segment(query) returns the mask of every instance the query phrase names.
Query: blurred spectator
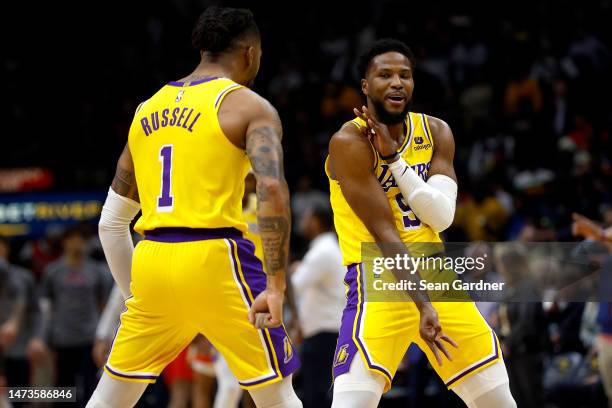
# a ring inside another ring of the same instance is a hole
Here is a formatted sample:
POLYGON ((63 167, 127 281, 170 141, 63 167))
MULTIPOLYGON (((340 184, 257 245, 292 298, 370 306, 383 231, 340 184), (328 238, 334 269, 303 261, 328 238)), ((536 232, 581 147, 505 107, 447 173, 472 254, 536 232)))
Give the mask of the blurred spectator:
MULTIPOLYGON (((494 261, 491 246, 485 242, 475 242, 466 247, 465 256, 474 259, 483 258, 483 268, 474 268, 470 269, 469 273, 465 273, 461 275, 465 282, 476 282, 481 281, 489 283, 495 283, 503 281, 500 275, 494 269, 494 261)), ((485 319, 491 327, 497 330, 498 326, 498 310, 499 306, 497 302, 491 301, 487 301, 486 297, 490 293, 487 291, 481 291, 481 293, 472 293, 471 296, 475 301, 477 307, 485 319)))
MULTIPOLYGON (((194 374, 187 359, 188 351, 187 347, 172 361, 163 369, 162 376, 169 390, 169 397, 168 408, 188 408, 192 392, 192 383, 194 374)), ((210 400, 206 400, 204 407, 210 408, 210 400)))
POLYGON ((38 239, 29 241, 23 246, 19 255, 20 260, 31 268, 37 281, 39 281, 46 266, 57 259, 61 254, 61 237, 62 231, 61 227, 55 226, 48 228, 47 233, 38 239))
POLYGON ((497 241, 501 239, 503 235, 503 231, 508 215, 500 201, 496 196, 486 191, 478 190, 472 195, 464 195, 462 200, 458 203, 454 221, 454 225, 464 229, 467 235, 468 240, 473 241, 497 241))
MULTIPOLYGON (((546 324, 541 302, 513 301, 499 305, 499 335, 509 376, 512 393, 519 407, 523 408, 541 408, 543 401, 543 365, 545 346, 545 340, 547 336, 546 324)), ((514 248, 496 247, 495 264, 497 269, 506 283, 508 298, 513 298, 519 294, 526 299, 538 299, 538 295, 535 287, 529 278, 530 273, 526 256, 519 250, 514 248)))
MULTIPOLYGON (((600 299, 597 316, 597 322, 600 327, 600 333, 597 344, 598 356, 598 364, 605 392, 608 399, 608 407, 612 408, 612 301, 611 297, 612 289, 612 255, 608 255, 604 261, 600 276, 600 285, 599 289, 600 299)), ((605 215, 607 228, 601 227, 591 220, 579 214, 573 213, 572 231, 574 235, 593 240, 598 240, 608 243, 608 251, 612 250, 612 226, 609 226, 611 220, 607 219, 610 215, 609 210, 605 215)))
POLYGON ((329 204, 329 196, 323 192, 312 188, 312 180, 310 176, 305 174, 299 180, 298 186, 296 191, 292 193, 291 200, 291 206, 294 217, 294 225, 298 225, 298 232, 302 234, 304 232, 301 230, 302 224, 302 217, 307 209, 315 207, 328 206, 329 204))
POLYGON ((111 287, 112 278, 107 268, 88 259, 85 254, 86 236, 80 225, 66 229, 63 238, 63 257, 47 266, 41 282, 41 301, 47 329, 48 342, 55 352, 57 377, 56 386, 77 386, 77 402, 83 406, 95 388, 96 367, 92 358, 92 351, 97 323, 111 287))
MULTIPOLYGON (((34 279, 29 271, 8 263, 10 248, 7 238, 0 237, 0 357, 3 361, 7 386, 14 387, 30 386, 31 376, 31 367, 29 357, 33 363, 38 361, 46 351, 42 339, 42 323, 34 279)), ((22 402, 15 405, 22 406, 22 402)))
POLYGON ((302 363, 301 375, 302 379, 302 400, 305 408, 329 407, 331 403, 329 392, 331 384, 331 377, 320 374, 328 371, 332 365, 342 312, 345 302, 345 297, 343 281, 345 271, 337 238, 333 230, 333 218, 331 210, 328 206, 316 206, 306 210, 302 219, 301 229, 310 242, 309 249, 302 261, 293 265, 294 270, 291 276, 291 282, 295 293, 300 326, 303 338, 301 359, 302 363))

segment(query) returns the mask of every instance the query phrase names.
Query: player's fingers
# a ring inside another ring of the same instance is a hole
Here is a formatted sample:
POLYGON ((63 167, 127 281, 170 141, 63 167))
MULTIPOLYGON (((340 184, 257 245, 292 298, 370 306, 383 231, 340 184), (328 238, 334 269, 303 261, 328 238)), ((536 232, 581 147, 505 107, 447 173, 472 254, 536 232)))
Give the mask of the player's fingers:
POLYGON ((261 329, 265 328, 266 327, 267 313, 256 313, 255 317, 255 321, 254 324, 256 328, 261 329))
POLYGON ((438 350, 442 351, 442 352, 446 357, 449 361, 452 361, 452 357, 451 355, 444 345, 441 340, 437 339, 435 340, 434 341, 436 346, 438 350))
POLYGON ((251 324, 255 325, 256 321, 256 312, 253 306, 250 307, 248 314, 248 319, 251 324))
POLYGON ((367 117, 363 112, 356 108, 354 108, 353 111, 357 117, 358 117, 363 120, 367 123, 367 117))
POLYGON ((437 348, 433 342, 428 340, 427 339, 426 343, 434 355, 435 358, 439 366, 442 366, 443 361, 437 348))
POLYGON ((448 335, 444 334, 440 334, 438 338, 446 342, 456 348, 459 348, 458 344, 450 337, 448 335))
POLYGON ((265 325, 268 328, 274 328, 279 327, 281 326, 281 322, 280 319, 272 317, 271 315, 266 316, 265 325))

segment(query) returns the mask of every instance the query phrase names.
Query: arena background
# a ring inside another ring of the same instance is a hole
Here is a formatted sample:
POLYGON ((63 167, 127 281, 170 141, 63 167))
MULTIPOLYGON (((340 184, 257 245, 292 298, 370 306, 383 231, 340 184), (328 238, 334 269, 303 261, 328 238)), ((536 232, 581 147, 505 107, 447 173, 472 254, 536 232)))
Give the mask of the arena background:
MULTIPOLYGON (((38 282, 47 263, 60 255, 59 234, 68 225, 82 222, 94 226, 137 105, 165 83, 185 76, 196 66, 199 56, 190 47, 190 31, 200 12, 209 4, 249 7, 253 11, 262 34, 264 50, 261 69, 254 88, 277 108, 283 121, 286 176, 291 190, 295 227, 306 206, 326 198, 328 187, 323 168, 329 138, 363 101, 354 67, 355 57, 376 38, 397 37, 410 45, 416 56, 414 111, 440 117, 450 124, 456 140, 455 166, 460 184, 455 224, 444 234, 448 241, 572 241, 571 213, 576 211, 608 226, 612 224, 612 140, 612 74, 612 2, 608 0, 581 1, 520 1, 470 6, 458 3, 387 1, 328 3, 216 2, 177 0, 35 6, 29 2, 7 5, 0 28, 2 44, 0 202, 0 234, 11 238, 10 262, 29 268, 38 282)), ((393 392, 381 406, 412 406, 410 395, 421 389, 428 406, 456 406, 456 399, 446 394, 426 366, 419 375, 406 368, 398 376, 393 392)), ((564 384, 563 399, 546 393, 550 406, 606 406, 601 382, 596 371, 591 376, 564 384)), ((552 338, 544 351, 548 361, 559 353, 563 335, 576 336, 585 307, 579 304, 573 314, 561 316, 562 324, 548 320, 541 333, 552 338)), ((295 228, 291 248, 294 259, 299 259, 307 248, 307 241, 295 228)), ((163 406, 163 384, 149 394, 149 406, 163 406)), ((588 355, 591 345, 579 343, 566 350, 588 355)), ((90 227, 92 255, 103 260, 90 227)), ((52 381, 43 374, 34 376, 32 381, 52 381)))

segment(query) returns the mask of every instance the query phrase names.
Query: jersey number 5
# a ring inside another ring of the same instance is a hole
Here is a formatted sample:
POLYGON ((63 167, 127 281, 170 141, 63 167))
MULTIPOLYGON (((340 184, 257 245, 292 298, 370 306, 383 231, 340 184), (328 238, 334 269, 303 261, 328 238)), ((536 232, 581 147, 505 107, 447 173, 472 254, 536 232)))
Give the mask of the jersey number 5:
POLYGON ((403 222, 404 230, 412 230, 417 229, 421 226, 421 222, 416 216, 409 206, 405 201, 402 193, 398 193, 395 197, 395 200, 400 210, 403 214, 402 218, 403 222))
POLYGON ((157 212, 173 212, 173 199, 171 187, 172 165, 173 145, 165 145, 160 148, 159 159, 162 167, 161 188, 160 196, 158 196, 157 205, 157 212))

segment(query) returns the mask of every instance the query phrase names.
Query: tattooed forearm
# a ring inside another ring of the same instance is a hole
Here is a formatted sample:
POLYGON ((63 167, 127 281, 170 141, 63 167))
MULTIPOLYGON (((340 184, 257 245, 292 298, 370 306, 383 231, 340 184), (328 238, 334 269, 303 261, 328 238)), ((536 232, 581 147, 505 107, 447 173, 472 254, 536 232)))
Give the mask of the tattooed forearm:
POLYGON ((286 217, 258 217, 258 226, 262 239, 264 256, 268 274, 272 276, 276 275, 279 271, 284 272, 287 266, 287 253, 290 233, 288 221, 286 217))
POLYGON ((280 142, 281 128, 271 125, 257 128, 249 132, 247 136, 246 147, 247 154, 250 159, 257 182, 256 190, 258 201, 258 225, 263 245, 264 259, 269 280, 273 280, 276 287, 285 287, 285 271, 287 267, 290 231, 291 224, 288 189, 284 176, 282 147, 280 142))
POLYGON ((139 197, 136 182, 135 175, 133 171, 129 171, 117 165, 116 173, 111 185, 114 191, 118 194, 136 201, 139 201, 139 197))

